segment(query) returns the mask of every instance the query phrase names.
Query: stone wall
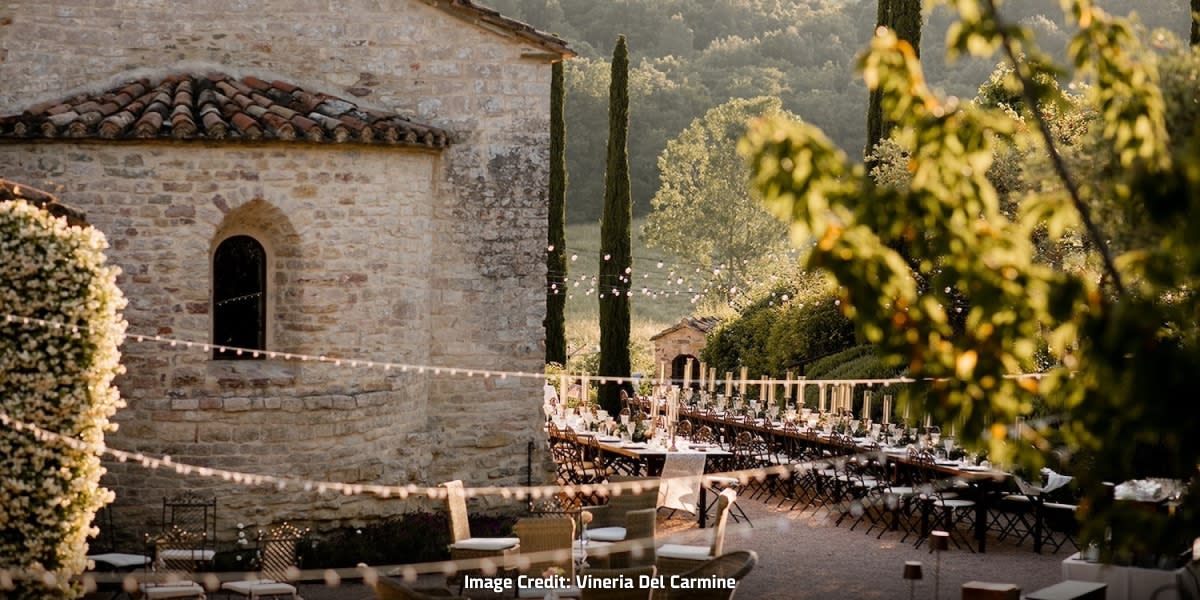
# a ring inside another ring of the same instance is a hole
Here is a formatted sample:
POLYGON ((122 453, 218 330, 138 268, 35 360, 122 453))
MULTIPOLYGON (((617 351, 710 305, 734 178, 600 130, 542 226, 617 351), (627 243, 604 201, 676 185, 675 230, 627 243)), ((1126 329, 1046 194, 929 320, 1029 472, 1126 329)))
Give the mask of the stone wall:
POLYGON ((667 373, 670 373, 672 364, 675 358, 682 355, 690 355, 699 359, 706 344, 706 334, 692 327, 682 326, 654 340, 655 375, 658 373, 659 365, 666 364, 667 373))
MULTIPOLYGON (((452 131, 453 146, 438 154, 391 148, 265 144, 21 142, 0 144, 0 172, 12 179, 59 184, 63 201, 81 208, 111 242, 110 258, 123 267, 130 330, 206 341, 210 334, 210 258, 216 236, 252 229, 264 237, 271 265, 269 349, 383 360, 533 372, 541 371, 550 65, 544 48, 472 24, 417 0, 211 0, 202 3, 135 0, 14 1, 1 6, 0 115, 83 88, 102 89, 136 74, 216 70, 288 81, 452 131)), ((206 353, 131 343, 124 347, 128 372, 118 383, 129 404, 117 417, 122 430, 109 439, 114 448, 169 453, 178 460, 248 471, 367 483, 432 483, 458 477, 470 484, 524 483, 526 443, 539 438, 541 381, 520 378, 492 379, 423 375, 277 361, 213 361, 206 353)), ((164 493, 189 487, 219 494, 221 526, 228 532, 238 520, 262 524, 303 513, 315 519, 350 522, 402 510, 393 502, 292 491, 246 490, 232 484, 113 464, 108 481, 119 493, 117 516, 125 522, 155 523, 164 493)))

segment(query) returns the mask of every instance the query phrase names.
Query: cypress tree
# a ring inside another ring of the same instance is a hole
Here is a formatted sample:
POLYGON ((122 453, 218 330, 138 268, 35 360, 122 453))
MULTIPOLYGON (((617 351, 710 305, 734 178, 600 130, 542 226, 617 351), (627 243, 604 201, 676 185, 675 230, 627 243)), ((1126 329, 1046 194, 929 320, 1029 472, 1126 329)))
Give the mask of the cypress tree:
POLYGON ((565 144, 564 89, 563 64, 560 60, 552 65, 550 128, 549 214, 548 219, 547 284, 545 331, 546 361, 565 365, 567 360, 565 329, 565 317, 567 262, 565 252, 565 195, 567 178, 566 171, 565 144))
MULTIPOLYGON (((921 0, 878 0, 877 9, 877 27, 886 27, 894 31, 897 37, 908 42, 919 58, 922 22, 921 7, 921 0)), ((868 157, 867 164, 868 171, 875 165, 869 157, 879 143, 890 135, 893 124, 884 118, 881 101, 883 93, 879 89, 871 90, 868 109, 868 136, 864 156, 868 157)))
MULTIPOLYGON (((613 53, 609 109, 610 130, 608 139, 604 205, 601 226, 601 248, 598 295, 599 302, 600 350, 599 377, 630 377, 631 361, 629 349, 630 327, 631 231, 632 203, 627 144, 628 130, 628 53, 625 36, 620 35, 613 53)), ((607 381, 600 385, 599 401, 602 408, 615 415, 620 409, 619 391, 632 386, 607 381)))
POLYGON ((1200 0, 1191 0, 1190 4, 1191 8, 1191 22, 1190 43, 1195 46, 1200 46, 1200 0))

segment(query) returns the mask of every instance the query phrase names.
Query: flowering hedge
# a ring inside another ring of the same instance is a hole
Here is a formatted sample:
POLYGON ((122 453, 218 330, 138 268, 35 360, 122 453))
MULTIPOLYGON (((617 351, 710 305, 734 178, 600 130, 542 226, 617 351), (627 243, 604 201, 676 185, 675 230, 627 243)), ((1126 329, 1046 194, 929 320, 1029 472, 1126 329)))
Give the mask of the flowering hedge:
POLYGON ((96 511, 112 499, 112 493, 98 484, 104 470, 96 453, 73 448, 58 440, 39 439, 14 424, 31 424, 95 446, 103 443, 105 430, 116 429, 108 420, 123 403, 111 380, 122 371, 118 350, 126 324, 119 314, 126 302, 115 282, 119 269, 105 263, 106 238, 96 229, 72 226, 21 200, 0 201, 0 358, 0 415, 7 420, 0 424, 0 560, 0 571, 8 570, 13 583, 0 572, 1 595, 7 598, 53 598, 79 595, 68 579, 84 570, 90 524, 96 511))

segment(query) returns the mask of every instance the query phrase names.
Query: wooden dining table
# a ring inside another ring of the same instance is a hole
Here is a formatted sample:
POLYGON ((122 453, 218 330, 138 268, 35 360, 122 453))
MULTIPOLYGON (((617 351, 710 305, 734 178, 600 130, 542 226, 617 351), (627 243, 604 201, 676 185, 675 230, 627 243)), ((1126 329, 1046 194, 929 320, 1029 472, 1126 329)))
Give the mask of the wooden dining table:
POLYGON ((729 418, 712 411, 681 408, 680 416, 712 427, 715 432, 721 432, 725 439, 733 439, 738 432, 747 431, 775 443, 777 447, 806 447, 815 448, 835 454, 870 454, 881 455, 899 470, 925 468, 944 476, 959 479, 975 490, 977 500, 975 505, 974 534, 980 552, 986 552, 987 514, 995 499, 1008 484, 1011 474, 991 468, 953 463, 949 461, 926 463, 916 461, 909 457, 907 450, 895 451, 871 446, 868 440, 862 440, 858 445, 847 446, 818 431, 785 426, 764 420, 739 417, 729 418))
MULTIPOLYGON (((647 477, 657 477, 661 476, 667 455, 674 452, 705 455, 705 473, 715 473, 731 470, 733 454, 717 445, 694 445, 686 440, 677 440, 675 452, 666 447, 653 445, 646 443, 632 443, 613 436, 607 436, 593 432, 578 432, 574 434, 579 438, 596 437, 596 443, 594 447, 604 454, 604 459, 619 472, 625 475, 647 477)), ((701 484, 697 509, 697 520, 700 528, 706 527, 707 486, 701 484)))

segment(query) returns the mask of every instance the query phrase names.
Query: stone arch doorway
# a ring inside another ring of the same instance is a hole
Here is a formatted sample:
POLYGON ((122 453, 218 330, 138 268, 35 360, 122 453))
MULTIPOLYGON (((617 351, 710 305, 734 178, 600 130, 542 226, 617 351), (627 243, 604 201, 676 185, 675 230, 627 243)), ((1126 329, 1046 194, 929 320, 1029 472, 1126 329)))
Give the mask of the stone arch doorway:
POLYGON ((689 354, 682 354, 677 356, 672 360, 671 369, 671 377, 673 384, 677 384, 681 386, 687 369, 687 365, 689 358, 691 361, 691 372, 690 376, 691 386, 694 389, 699 389, 700 383, 700 362, 698 358, 689 354))

